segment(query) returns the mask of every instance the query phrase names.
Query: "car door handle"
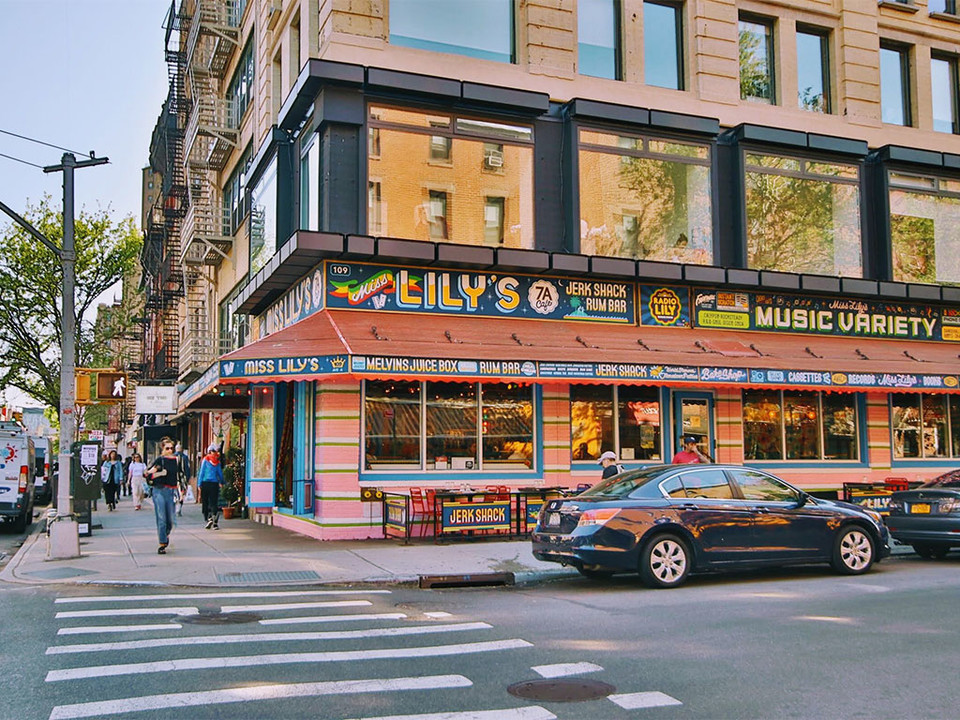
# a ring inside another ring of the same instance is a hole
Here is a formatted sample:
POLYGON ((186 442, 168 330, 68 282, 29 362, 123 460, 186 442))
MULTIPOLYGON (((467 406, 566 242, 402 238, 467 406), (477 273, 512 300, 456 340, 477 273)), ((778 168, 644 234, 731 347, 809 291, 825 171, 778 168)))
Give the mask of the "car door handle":
POLYGON ((695 510, 699 510, 701 508, 697 505, 692 503, 683 503, 682 506, 685 509, 695 510))
POLYGON ((755 506, 750 508, 750 510, 755 512, 762 513, 767 513, 769 512, 768 508, 767 508, 763 506, 755 506))

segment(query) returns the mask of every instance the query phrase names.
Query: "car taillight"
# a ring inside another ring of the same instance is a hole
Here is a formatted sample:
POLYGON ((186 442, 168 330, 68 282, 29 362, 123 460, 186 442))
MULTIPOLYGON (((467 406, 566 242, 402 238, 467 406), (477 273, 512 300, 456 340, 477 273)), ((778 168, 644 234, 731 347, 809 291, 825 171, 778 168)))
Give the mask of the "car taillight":
POLYGON ((45 480, 49 479, 49 472, 50 466, 49 462, 44 464, 44 469, 43 476, 45 480))
POLYGON ((600 525, 604 525, 612 519, 620 512, 620 508, 605 508, 601 509, 587 510, 581 514, 577 527, 585 526, 600 525))
POLYGON ((942 498, 938 504, 938 508, 939 512, 944 513, 956 512, 960 511, 960 498, 942 498))
POLYGON ((22 493, 26 492, 27 487, 28 483, 28 473, 29 469, 27 465, 23 465, 20 469, 19 478, 19 492, 22 493))

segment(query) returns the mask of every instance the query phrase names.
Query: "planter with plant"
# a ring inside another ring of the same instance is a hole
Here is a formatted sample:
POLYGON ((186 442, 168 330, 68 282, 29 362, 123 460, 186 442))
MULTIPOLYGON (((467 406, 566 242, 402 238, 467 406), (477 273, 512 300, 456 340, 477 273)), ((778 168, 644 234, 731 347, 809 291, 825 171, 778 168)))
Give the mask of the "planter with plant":
POLYGON ((244 499, 243 487, 244 481, 243 474, 234 462, 224 466, 224 482, 221 488, 220 499, 224 519, 229 519, 241 513, 244 499))

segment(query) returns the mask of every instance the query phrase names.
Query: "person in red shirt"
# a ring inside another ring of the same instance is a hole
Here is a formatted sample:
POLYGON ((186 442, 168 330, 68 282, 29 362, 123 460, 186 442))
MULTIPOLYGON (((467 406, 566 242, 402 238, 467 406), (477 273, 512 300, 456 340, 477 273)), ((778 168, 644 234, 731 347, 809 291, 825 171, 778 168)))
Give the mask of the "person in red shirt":
POLYGON ((694 435, 687 435, 682 438, 684 449, 676 453, 671 463, 678 464, 686 464, 709 463, 711 462, 710 458, 703 453, 698 447, 699 438, 694 435))

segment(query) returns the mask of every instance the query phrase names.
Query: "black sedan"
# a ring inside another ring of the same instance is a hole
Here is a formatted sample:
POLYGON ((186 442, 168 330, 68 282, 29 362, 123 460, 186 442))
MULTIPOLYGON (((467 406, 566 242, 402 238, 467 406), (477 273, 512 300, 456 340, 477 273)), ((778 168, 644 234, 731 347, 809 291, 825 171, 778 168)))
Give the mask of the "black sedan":
POLYGON ((603 481, 573 498, 553 500, 544 505, 532 537, 535 558, 572 566, 588 577, 603 577, 618 572, 637 572, 649 587, 674 587, 683 583, 689 573, 793 564, 828 563, 839 573, 853 575, 864 573, 890 553, 889 535, 880 515, 855 505, 815 498, 764 471, 742 466, 712 465, 662 465, 624 472, 603 481))
POLYGON ((960 547, 960 470, 953 470, 928 481, 916 489, 892 493, 889 504, 889 513, 886 522, 893 539, 912 546, 917 554, 924 558, 943 558, 952 547, 960 547))

